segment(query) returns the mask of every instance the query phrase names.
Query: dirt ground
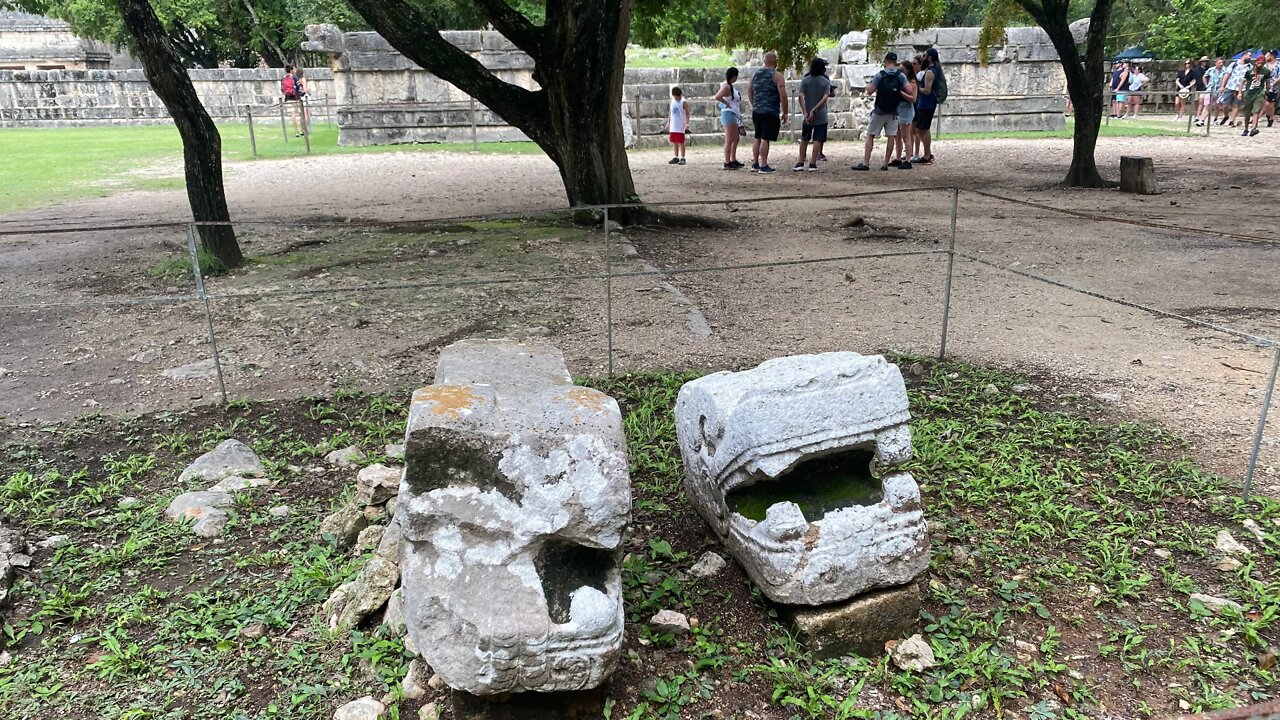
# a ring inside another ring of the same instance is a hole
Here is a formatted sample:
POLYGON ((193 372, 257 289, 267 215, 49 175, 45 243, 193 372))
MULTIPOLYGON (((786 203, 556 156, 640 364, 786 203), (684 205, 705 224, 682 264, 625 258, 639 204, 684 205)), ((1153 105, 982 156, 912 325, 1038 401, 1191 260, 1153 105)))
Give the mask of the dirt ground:
MULTIPOLYGON (((405 387, 429 381, 436 349, 459 337, 492 334, 544 336, 564 349, 574 373, 597 376, 608 370, 607 304, 612 302, 614 370, 743 366, 778 354, 841 349, 937 353, 941 334, 946 255, 901 256, 686 274, 671 270, 945 249, 951 208, 949 184, 1068 209, 1196 228, 1222 229, 1272 240, 1260 243, 1081 219, 961 192, 956 248, 987 261, 1246 332, 1280 338, 1280 248, 1271 182, 1280 167, 1280 132, 1257 136, 1103 138, 1098 163, 1115 176, 1121 154, 1152 156, 1164 194, 1147 197, 1054 188, 1070 158, 1069 140, 940 140, 935 165, 904 171, 853 173, 860 147, 833 142, 821 172, 767 176, 720 170, 719 148, 693 148, 688 166, 670 167, 661 151, 631 155, 640 195, 654 202, 724 201, 680 210, 731 221, 732 230, 629 229, 611 264, 616 273, 666 272, 617 278, 606 289, 603 234, 543 221, 374 228, 359 223, 554 210, 565 203, 554 167, 545 157, 393 153, 229 164, 228 197, 247 253, 258 261, 245 270, 209 281, 211 293, 277 293, 212 303, 231 398, 276 398, 353 387, 405 387), (591 279, 441 287, 459 280, 585 275, 591 279), (830 196, 872 190, 898 191, 855 199, 830 196), (329 291, 392 283, 394 289, 329 291)), ((171 380, 162 371, 210 358, 203 309, 197 304, 15 307, 30 304, 120 302, 139 296, 190 294, 190 280, 155 278, 151 270, 185 249, 184 230, 98 231, 0 236, 0 407, 11 420, 36 421, 95 411, 129 413, 215 401, 216 379, 171 380)), ((1039 283, 961 258, 956 261, 947 352, 954 357, 1025 371, 1044 393, 1094 396, 1107 412, 1156 423, 1187 436, 1206 466, 1242 478, 1273 353, 1237 338, 1039 283)), ((0 231, 170 221, 188 216, 183 192, 131 193, 0 217, 0 231)), ((1280 487, 1280 420, 1277 416, 1266 431, 1259 481, 1270 494, 1280 487)), ((795 146, 783 145, 773 165, 790 167, 795 146)))

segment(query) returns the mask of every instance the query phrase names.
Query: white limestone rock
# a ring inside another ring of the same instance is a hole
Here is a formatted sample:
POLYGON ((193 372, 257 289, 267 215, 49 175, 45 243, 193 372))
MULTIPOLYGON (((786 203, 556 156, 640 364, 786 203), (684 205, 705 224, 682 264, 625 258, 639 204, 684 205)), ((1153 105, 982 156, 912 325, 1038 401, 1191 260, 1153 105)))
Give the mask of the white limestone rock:
POLYGON ((402 467, 390 467, 380 464, 374 464, 361 469, 357 476, 357 500, 364 505, 380 505, 396 495, 400 485, 402 473, 402 467))
POLYGON ((386 708, 382 703, 376 700, 371 696, 366 696, 342 705, 335 713, 334 720, 384 720, 386 708))
POLYGON ((180 474, 179 483, 186 483, 193 480, 198 480, 215 482, 235 476, 242 478, 261 478, 265 473, 265 469, 260 459, 254 451, 242 442, 234 439, 228 439, 219 444, 215 449, 199 457, 180 474))
POLYGON ((232 476, 223 479, 208 489, 212 492, 219 492, 234 493, 254 488, 267 486, 271 485, 271 481, 265 478, 232 476))
POLYGON ((903 670, 918 672, 928 669, 936 665, 936 659, 931 647, 918 633, 909 638, 896 643, 893 647, 890 654, 894 665, 903 670))
POLYGON ((363 451, 358 447, 353 445, 330 452, 325 457, 326 462, 337 467, 348 468, 356 468, 368 458, 363 451))
POLYGON ((654 614, 650 620, 650 627, 657 633, 668 633, 678 637, 688 635, 690 631, 690 624, 686 615, 675 611, 664 609, 654 614))
POLYGON ((1220 614, 1227 610, 1233 610, 1239 612, 1243 610, 1243 606, 1239 603, 1233 600, 1199 593, 1190 594, 1190 599, 1201 603, 1205 609, 1215 614, 1220 614))
POLYGON ((403 532, 402 571, 408 639, 449 687, 476 695, 589 689, 600 685, 614 671, 622 648, 623 614, 619 561, 632 501, 620 411, 614 399, 591 389, 573 386, 561 353, 550 346, 502 341, 464 341, 445 348, 440 355, 435 384, 414 392, 406 436, 407 464, 395 516, 403 532))
POLYGON ((717 553, 708 551, 702 555, 698 562, 690 568, 690 574, 696 577, 705 579, 718 575, 727 565, 726 561, 717 553))
POLYGON ((233 502, 232 495, 222 492, 199 491, 181 494, 173 499, 168 507, 165 514, 170 521, 193 520, 192 530, 197 536, 209 538, 218 536, 229 520, 229 515, 223 508, 230 506, 233 502))
POLYGON ((774 359, 741 373, 720 372, 689 382, 680 390, 676 410, 677 433, 686 471, 685 494, 762 591, 775 602, 797 605, 819 605, 842 601, 872 589, 907 584, 928 568, 929 545, 918 485, 909 473, 892 469, 912 457, 907 394, 900 371, 882 357, 836 352, 774 359))
POLYGON ((1219 552, 1228 557, 1237 555, 1246 556, 1251 554, 1252 552, 1249 548, 1241 543, 1227 530, 1221 530, 1217 535, 1215 539, 1215 549, 1219 552))
POLYGON ((5 608, 9 603, 9 594, 18 569, 29 567, 31 560, 27 541, 17 530, 6 526, 0 521, 0 609, 5 608))

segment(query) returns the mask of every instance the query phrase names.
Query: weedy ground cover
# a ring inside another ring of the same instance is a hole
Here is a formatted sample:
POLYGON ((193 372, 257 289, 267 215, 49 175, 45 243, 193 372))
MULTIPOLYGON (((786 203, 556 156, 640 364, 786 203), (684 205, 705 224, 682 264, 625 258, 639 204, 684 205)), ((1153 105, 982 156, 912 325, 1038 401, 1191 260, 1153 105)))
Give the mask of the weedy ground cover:
MULTIPOLYGON (((909 376, 916 457, 910 468, 922 485, 934 549, 920 626, 939 663, 922 673, 901 672, 886 657, 813 660, 776 621, 774 611, 733 563, 714 579, 694 580, 687 571, 703 552, 721 548, 682 496, 672 408, 686 373, 637 375, 590 383, 620 399, 628 439, 635 498, 633 530, 623 567, 629 625, 623 661, 608 689, 607 718, 1132 718, 1243 705, 1275 696, 1279 606, 1280 503, 1261 498, 1246 506, 1223 480, 1199 471, 1180 439, 1154 427, 1107 421, 1083 398, 1042 395, 1027 379, 968 365, 899 359, 909 376), (698 622, 686 639, 655 633, 646 620, 661 608, 682 611, 698 622), (1214 551, 1214 538, 1225 528, 1252 551, 1234 568, 1214 551), (1190 597, 1194 592, 1234 600, 1241 608, 1215 612, 1190 597)), ((448 715, 447 695, 405 700, 397 687, 412 654, 383 626, 336 634, 325 627, 317 606, 365 561, 315 536, 319 520, 351 487, 353 472, 326 467, 324 453, 355 443, 376 460, 403 432, 405 392, 232 405, 124 419, 91 416, 66 424, 0 428, 0 512, 35 541, 66 534, 66 545, 37 551, 32 569, 20 577, 0 645, 0 717, 100 718, 330 718, 335 707, 356 697, 389 695, 393 717, 416 717, 421 704, 436 700, 448 715), (263 456, 275 485, 245 495, 221 540, 202 540, 162 519, 167 501, 181 490, 176 477, 187 463, 228 436, 248 442, 263 456), (266 511, 283 503, 292 509, 283 519, 266 511)))

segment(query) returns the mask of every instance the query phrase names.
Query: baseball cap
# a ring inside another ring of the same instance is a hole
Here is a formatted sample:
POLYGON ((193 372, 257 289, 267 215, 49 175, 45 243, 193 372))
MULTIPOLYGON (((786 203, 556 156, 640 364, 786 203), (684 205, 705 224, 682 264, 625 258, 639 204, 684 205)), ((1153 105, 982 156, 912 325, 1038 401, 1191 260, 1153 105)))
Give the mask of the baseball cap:
POLYGON ((887 52, 884 59, 887 63, 888 61, 897 62, 898 58, 897 54, 894 52, 887 52))
POLYGON ((818 65, 824 68, 828 67, 828 61, 821 57, 815 57, 812 62, 812 64, 818 65))

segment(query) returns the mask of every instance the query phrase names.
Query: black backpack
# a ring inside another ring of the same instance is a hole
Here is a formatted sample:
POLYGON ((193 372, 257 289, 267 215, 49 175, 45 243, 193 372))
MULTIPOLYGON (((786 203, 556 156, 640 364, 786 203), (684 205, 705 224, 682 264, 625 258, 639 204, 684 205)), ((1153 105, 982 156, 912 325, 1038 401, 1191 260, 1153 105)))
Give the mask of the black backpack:
POLYGON ((877 114, 896 114, 899 104, 903 99, 901 94, 904 84, 904 77, 899 70, 883 73, 877 84, 874 105, 877 114))

